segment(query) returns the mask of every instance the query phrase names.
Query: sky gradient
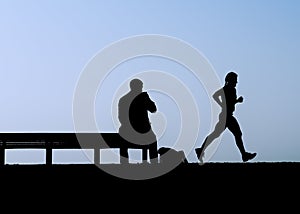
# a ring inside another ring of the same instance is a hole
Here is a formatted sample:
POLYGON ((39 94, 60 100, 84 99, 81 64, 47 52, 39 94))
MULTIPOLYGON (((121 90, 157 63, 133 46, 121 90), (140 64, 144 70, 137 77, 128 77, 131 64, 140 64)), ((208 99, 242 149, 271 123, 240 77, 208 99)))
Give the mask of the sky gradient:
MULTIPOLYGON (((241 126, 246 150, 258 152, 255 161, 300 161, 300 143, 298 137, 298 128, 300 97, 297 93, 300 89, 300 67, 299 63, 300 51, 300 2, 295 0, 263 0, 243 1, 239 0, 209 1, 194 0, 188 1, 169 0, 163 1, 154 0, 148 1, 130 0, 126 1, 66 0, 62 1, 54 0, 26 0, 1 0, 0 5, 0 71, 1 77, 0 92, 2 105, 0 107, 0 132, 74 132, 72 113, 72 101, 77 82, 85 66, 100 50, 121 39, 137 35, 150 34, 167 35, 184 41, 200 51, 209 61, 215 70, 222 85, 226 74, 229 70, 234 70, 239 74, 237 92, 244 97, 244 104, 237 104, 235 114, 241 126)), ((111 96, 132 77, 141 72, 152 70, 160 70, 173 75, 184 82, 194 96, 200 111, 201 123, 198 140, 194 147, 199 147, 211 128, 209 121, 209 103, 212 99, 211 94, 206 94, 201 85, 196 85, 195 80, 187 74, 186 69, 172 61, 154 57, 144 57, 124 63, 115 69, 107 79, 103 87, 99 90, 96 102, 96 118, 101 124, 101 130, 114 131, 116 127, 112 119, 110 105, 115 98, 111 96)), ((178 118, 178 109, 172 100, 154 91, 150 91, 151 97, 156 101, 160 112, 164 114, 165 134, 159 142, 159 146, 173 145, 180 127, 175 125, 178 118)), ((241 158, 234 141, 233 137, 229 131, 225 131, 217 150, 210 161, 233 162, 240 162, 241 158)), ((26 160, 40 160, 40 153, 23 153, 10 155, 11 160, 15 157, 20 158, 24 155, 26 160)), ((188 154, 191 162, 197 161, 194 154, 188 154)), ((70 155, 57 154, 62 160, 70 155)))

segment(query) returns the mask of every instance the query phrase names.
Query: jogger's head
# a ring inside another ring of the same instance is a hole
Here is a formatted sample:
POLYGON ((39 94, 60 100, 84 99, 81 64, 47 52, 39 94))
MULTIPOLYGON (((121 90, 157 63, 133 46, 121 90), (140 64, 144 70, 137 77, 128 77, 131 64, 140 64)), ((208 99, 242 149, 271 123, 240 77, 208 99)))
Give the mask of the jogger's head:
POLYGON ((238 77, 237 73, 236 73, 232 71, 228 73, 227 74, 225 78, 225 85, 229 84, 234 85, 236 85, 237 81, 237 77, 238 77))

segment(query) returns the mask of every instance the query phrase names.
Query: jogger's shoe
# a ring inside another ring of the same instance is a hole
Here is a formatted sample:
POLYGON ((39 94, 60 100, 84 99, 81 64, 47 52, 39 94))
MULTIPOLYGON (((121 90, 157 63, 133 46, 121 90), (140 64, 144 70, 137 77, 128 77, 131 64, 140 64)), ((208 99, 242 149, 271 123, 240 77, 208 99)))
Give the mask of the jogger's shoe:
POLYGON ((256 153, 252 153, 246 152, 242 157, 243 162, 246 162, 252 159, 256 156, 256 153))
POLYGON ((200 148, 196 148, 195 151, 197 155, 197 157, 200 162, 200 164, 203 164, 203 160, 204 154, 203 149, 201 146, 200 148))

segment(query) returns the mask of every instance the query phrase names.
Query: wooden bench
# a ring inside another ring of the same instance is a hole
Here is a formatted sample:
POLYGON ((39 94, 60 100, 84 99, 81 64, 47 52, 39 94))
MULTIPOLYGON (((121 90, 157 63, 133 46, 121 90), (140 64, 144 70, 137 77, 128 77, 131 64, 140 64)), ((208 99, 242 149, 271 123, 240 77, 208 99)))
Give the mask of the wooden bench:
MULTIPOLYGON (((0 165, 5 165, 5 151, 8 149, 46 149, 46 165, 52 165, 52 149, 94 149, 94 164, 100 164, 100 149, 119 148, 120 150, 120 162, 123 163, 124 162, 124 158, 122 159, 127 153, 129 148, 138 149, 142 149, 142 154, 143 160, 147 160, 147 147, 130 143, 122 138, 118 133, 0 133, 0 165)), ((128 163, 128 158, 125 159, 128 163)))

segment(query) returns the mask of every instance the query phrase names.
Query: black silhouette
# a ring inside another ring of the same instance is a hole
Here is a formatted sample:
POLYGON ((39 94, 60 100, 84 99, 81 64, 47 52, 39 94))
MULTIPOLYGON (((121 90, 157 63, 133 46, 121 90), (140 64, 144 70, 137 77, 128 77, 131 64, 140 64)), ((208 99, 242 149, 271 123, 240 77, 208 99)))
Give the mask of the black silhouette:
POLYGON ((206 137, 205 141, 200 148, 196 148, 196 153, 200 163, 203 163, 203 158, 205 153, 205 149, 218 137, 220 136, 223 131, 227 128, 231 131, 235 138, 236 145, 241 153, 243 162, 249 161, 255 157, 257 153, 250 153, 245 151, 244 144, 242 138, 242 132, 239 125, 237 119, 232 115, 235 110, 235 104, 243 102, 243 97, 241 96, 237 99, 236 90, 237 79, 238 75, 234 72, 229 72, 225 78, 225 85, 220 89, 214 93, 213 97, 216 102, 221 106, 222 110, 219 116, 219 120, 215 127, 214 131, 206 137))
POLYGON ((164 147, 162 147, 158 149, 158 153, 160 157, 160 163, 164 164, 165 163, 184 163, 188 163, 187 159, 186 159, 184 151, 178 151, 172 148, 164 147))
MULTIPOLYGON (((156 105, 150 98, 147 92, 142 92, 143 86, 143 82, 139 79, 133 79, 130 83, 130 91, 119 100, 119 110, 118 115, 121 125, 119 129, 119 134, 127 141, 131 143, 139 145, 143 145, 143 162, 147 164, 147 154, 149 150, 150 162, 158 163, 157 139, 155 135, 151 128, 151 124, 148 117, 148 112, 153 113, 157 111, 156 105)), ((128 160, 128 150, 123 150, 125 151, 120 152, 121 158, 121 163, 126 163, 128 160)))

